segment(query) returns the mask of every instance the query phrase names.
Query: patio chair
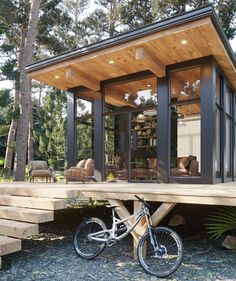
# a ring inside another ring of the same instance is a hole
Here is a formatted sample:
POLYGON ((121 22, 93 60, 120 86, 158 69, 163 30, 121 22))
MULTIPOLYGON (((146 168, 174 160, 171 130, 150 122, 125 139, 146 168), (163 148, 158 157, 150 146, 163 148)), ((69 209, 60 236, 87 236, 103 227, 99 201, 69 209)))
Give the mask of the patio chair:
POLYGON ((72 167, 65 171, 65 175, 66 183, 67 183, 70 181, 80 181, 83 183, 85 183, 85 181, 90 179, 93 178, 94 174, 94 163, 93 159, 89 158, 90 159, 79 161, 77 165, 74 167, 72 167))
POLYGON ((33 182, 34 184, 34 179, 37 178, 46 178, 46 182, 51 182, 51 180, 52 178, 55 183, 57 181, 56 178, 55 172, 54 172, 53 168, 49 167, 46 161, 39 160, 29 161, 29 174, 30 182, 33 182))

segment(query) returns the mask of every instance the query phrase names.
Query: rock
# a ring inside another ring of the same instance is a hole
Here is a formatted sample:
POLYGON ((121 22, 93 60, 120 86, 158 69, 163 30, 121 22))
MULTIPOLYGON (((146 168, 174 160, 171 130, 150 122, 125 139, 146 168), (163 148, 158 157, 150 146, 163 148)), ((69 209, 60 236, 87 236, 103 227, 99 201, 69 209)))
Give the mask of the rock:
POLYGON ((174 215, 171 220, 170 220, 168 224, 169 226, 173 226, 186 225, 186 221, 184 217, 182 215, 176 214, 178 215, 174 215))
POLYGON ((227 249, 236 250, 236 237, 229 235, 227 235, 221 246, 227 249))

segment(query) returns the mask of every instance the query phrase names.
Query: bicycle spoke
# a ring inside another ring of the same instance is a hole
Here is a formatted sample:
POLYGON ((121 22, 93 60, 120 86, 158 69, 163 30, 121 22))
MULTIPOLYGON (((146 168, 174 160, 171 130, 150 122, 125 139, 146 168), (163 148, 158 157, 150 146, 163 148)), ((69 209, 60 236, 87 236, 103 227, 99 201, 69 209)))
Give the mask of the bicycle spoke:
POLYGON ((78 228, 75 234, 74 239, 74 246, 76 251, 79 256, 85 259, 90 259, 94 258, 100 254, 103 250, 105 246, 104 242, 99 241, 87 238, 89 234, 92 234, 97 232, 106 230, 106 227, 104 223, 100 219, 96 218, 91 218, 91 219, 84 221, 78 228))
POLYGON ((141 238, 139 245, 138 255, 140 264, 143 266, 144 270, 150 274, 154 275, 158 277, 165 277, 169 275, 175 271, 180 265, 182 260, 182 243, 178 235, 173 231, 167 228, 157 228, 153 230, 152 234, 158 242, 160 246, 156 251, 151 242, 150 236, 148 232, 144 237, 141 238), (146 251, 146 255, 144 257, 143 250, 145 246, 146 251))

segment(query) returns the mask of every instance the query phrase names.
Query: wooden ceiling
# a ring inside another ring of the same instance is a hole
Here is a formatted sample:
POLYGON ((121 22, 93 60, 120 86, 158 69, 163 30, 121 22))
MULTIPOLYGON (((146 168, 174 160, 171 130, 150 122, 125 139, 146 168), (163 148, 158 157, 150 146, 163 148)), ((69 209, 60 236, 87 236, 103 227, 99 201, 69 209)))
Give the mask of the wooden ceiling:
MULTIPOLYGON (((99 91, 100 87, 100 81, 142 71, 149 70, 159 77, 164 77, 167 65, 207 56, 213 55, 232 85, 236 90, 236 69, 224 45, 209 16, 203 18, 148 35, 123 43, 97 51, 91 52, 84 55, 48 66, 46 65, 41 69, 29 72, 31 78, 62 90, 66 90, 74 87, 81 86, 87 87, 94 92, 99 91)), ((96 95, 95 93, 90 95, 96 95)))

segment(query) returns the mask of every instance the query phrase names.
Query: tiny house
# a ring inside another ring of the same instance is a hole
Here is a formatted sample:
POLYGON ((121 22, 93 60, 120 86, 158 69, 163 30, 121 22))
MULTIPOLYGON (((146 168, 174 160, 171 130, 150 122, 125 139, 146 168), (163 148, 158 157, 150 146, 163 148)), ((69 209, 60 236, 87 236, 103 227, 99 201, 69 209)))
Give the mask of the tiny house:
POLYGON ((236 59, 212 6, 208 5, 119 35, 27 66, 27 72, 31 78, 67 92, 68 101, 67 108, 67 159, 68 167, 75 165, 80 159, 93 158, 95 165, 94 176, 97 181, 105 181, 110 173, 120 180, 132 182, 195 183, 212 184, 220 182, 234 181, 236 176, 236 95, 236 59))

